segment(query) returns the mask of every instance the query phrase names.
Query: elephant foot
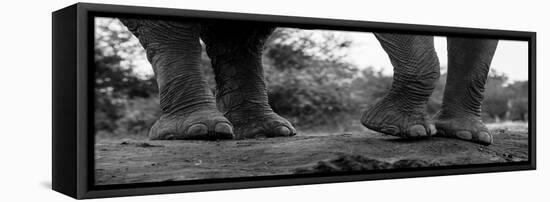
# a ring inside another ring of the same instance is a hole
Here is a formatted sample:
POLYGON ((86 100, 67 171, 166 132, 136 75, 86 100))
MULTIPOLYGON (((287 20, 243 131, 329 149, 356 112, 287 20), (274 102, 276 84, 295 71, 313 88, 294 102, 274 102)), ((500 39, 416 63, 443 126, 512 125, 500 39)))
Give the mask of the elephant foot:
POLYGON ((234 138, 233 133, 233 128, 229 121, 219 112, 216 110, 207 109, 209 110, 201 110, 189 113, 185 115, 162 115, 151 128, 149 132, 149 138, 152 140, 209 140, 230 139, 234 138))
POLYGON ((254 138, 263 137, 288 137, 296 135, 296 129, 291 125, 289 121, 275 113, 271 111, 272 112, 259 113, 246 113, 236 116, 229 113, 226 115, 233 125, 234 126, 236 139, 254 138))
POLYGON ((363 112, 361 121, 364 126, 372 130, 389 135, 407 138, 424 138, 430 136, 435 135, 436 129, 434 125, 428 117, 423 107, 414 107, 402 102, 403 98, 395 99, 396 97, 389 95, 370 108, 363 112))
POLYGON ((481 144, 486 145, 492 144, 493 138, 491 134, 479 117, 471 116, 441 116, 442 113, 439 113, 435 119, 435 125, 437 129, 437 135, 440 136, 455 138, 459 139, 473 142, 481 144))

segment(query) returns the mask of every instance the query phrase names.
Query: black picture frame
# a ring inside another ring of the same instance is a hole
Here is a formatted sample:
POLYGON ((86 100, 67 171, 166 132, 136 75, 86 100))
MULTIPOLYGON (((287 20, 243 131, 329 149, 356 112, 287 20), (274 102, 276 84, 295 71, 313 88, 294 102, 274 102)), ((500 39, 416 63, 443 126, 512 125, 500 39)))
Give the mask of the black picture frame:
POLYGON ((175 9, 80 3, 52 12, 52 43, 53 48, 52 63, 53 86, 52 177, 52 189, 77 199, 105 197, 218 190, 264 187, 372 180, 479 173, 527 170, 536 170, 536 59, 536 32, 481 29, 390 23, 266 15, 175 9), (94 165, 93 95, 93 19, 100 16, 121 17, 135 17, 144 16, 148 18, 214 20, 220 19, 274 23, 281 26, 338 30, 375 32, 386 32, 435 35, 492 38, 528 41, 529 73, 529 136, 528 161, 520 162, 405 169, 380 170, 367 173, 353 173, 322 175, 316 174, 304 174, 288 176, 273 176, 183 181, 108 185, 94 185, 94 165))

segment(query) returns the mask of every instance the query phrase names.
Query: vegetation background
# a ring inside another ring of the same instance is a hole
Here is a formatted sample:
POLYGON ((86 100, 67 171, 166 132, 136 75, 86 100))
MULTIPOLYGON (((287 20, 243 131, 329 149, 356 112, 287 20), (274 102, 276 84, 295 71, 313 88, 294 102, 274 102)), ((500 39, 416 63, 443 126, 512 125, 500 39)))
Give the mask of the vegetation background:
MULTIPOLYGON (((278 28, 267 42, 263 58, 265 77, 267 82, 269 101, 274 111, 286 118, 300 131, 343 132, 360 128, 359 118, 362 111, 382 98, 391 86, 392 78, 373 67, 359 67, 345 60, 345 51, 354 41, 339 36, 330 31, 316 30, 304 30, 289 28, 278 28)), ((145 136, 149 128, 159 116, 160 112, 157 86, 153 75, 143 75, 136 71, 137 65, 133 58, 144 54, 144 50, 128 31, 115 19, 96 21, 95 50, 95 124, 96 134, 113 136, 124 135, 132 135, 145 136)), ((483 120, 488 123, 507 121, 528 121, 528 81, 509 82, 507 77, 504 73, 491 70, 488 78, 483 105, 483 120)), ((443 72, 429 101, 427 111, 433 115, 440 109, 447 72, 443 72)), ((214 93, 215 84, 209 59, 203 49, 201 66, 214 93)))

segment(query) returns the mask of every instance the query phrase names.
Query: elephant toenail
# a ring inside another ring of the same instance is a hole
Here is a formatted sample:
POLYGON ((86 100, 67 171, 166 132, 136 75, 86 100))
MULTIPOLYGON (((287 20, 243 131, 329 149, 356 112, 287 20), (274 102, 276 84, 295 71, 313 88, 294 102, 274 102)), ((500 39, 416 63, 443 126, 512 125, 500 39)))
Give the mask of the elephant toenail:
POLYGON ((231 126, 227 123, 223 122, 219 123, 217 123, 215 127, 215 132, 218 133, 229 134, 233 134, 233 130, 231 126))
POLYGON ((436 129, 435 125, 431 124, 429 126, 429 135, 432 136, 436 134, 437 133, 437 129, 436 129))
POLYGON ((176 136, 174 134, 170 133, 166 135, 165 135, 164 139, 168 140, 172 140, 176 139, 176 136))
POLYGON ((390 126, 391 127, 386 127, 381 129, 380 131, 383 133, 391 135, 395 135, 399 133, 399 129, 398 129, 394 127, 390 126))
POLYGON ((478 139, 482 142, 491 144, 492 143, 492 139, 490 134, 487 132, 479 132, 478 135, 478 139))
POLYGON ((411 137, 417 137, 426 136, 426 129, 421 125, 413 125, 413 126, 409 128, 409 134, 407 134, 411 137))
POLYGON ((279 126, 277 127, 276 127, 274 131, 277 136, 289 136, 291 135, 291 131, 288 127, 284 126, 279 126))
POLYGON ((456 136, 461 139, 467 140, 471 140, 472 138, 472 134, 470 132, 466 131, 459 131, 455 133, 456 136))
POLYGON ((190 126, 187 131, 187 135, 193 136, 202 135, 206 135, 208 133, 208 129, 206 125, 202 124, 195 124, 191 126, 190 126))

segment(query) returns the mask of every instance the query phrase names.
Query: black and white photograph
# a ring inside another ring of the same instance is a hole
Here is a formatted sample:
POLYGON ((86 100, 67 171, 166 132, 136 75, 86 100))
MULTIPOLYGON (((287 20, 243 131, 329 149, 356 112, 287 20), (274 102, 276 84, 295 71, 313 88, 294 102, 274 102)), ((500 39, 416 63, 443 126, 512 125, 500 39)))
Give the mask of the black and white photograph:
POLYGON ((52 201, 59 202, 91 199, 111 202, 188 202, 337 202, 341 201, 460 202, 491 201, 500 202, 544 201, 550 198, 549 124, 550 75, 550 13, 544 1, 526 0, 517 2, 468 0, 452 1, 428 0, 391 0, 375 1, 353 0, 284 0, 268 1, 246 0, 155 1, 147 0, 118 0, 54 1, 21 0, 1 2, 2 69, 0 111, 2 127, 0 201, 52 201))
POLYGON ((94 185, 108 185, 274 176, 327 175, 378 172, 382 170, 432 168, 467 165, 493 164, 529 161, 529 45, 527 41, 466 36, 425 35, 405 32, 370 32, 279 26, 269 23, 222 20, 175 20, 107 16, 94 18, 93 82, 94 99, 94 185))

